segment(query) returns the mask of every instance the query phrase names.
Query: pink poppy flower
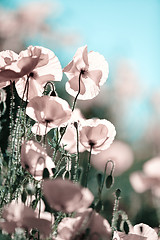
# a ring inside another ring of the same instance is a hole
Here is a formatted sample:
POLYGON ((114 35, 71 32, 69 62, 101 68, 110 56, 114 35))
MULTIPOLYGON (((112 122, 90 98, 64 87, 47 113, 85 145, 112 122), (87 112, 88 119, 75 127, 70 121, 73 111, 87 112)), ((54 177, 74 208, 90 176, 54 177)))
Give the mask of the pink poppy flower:
POLYGON ((0 222, 0 226, 1 228, 9 233, 13 233, 17 227, 23 228, 28 230, 29 231, 34 228, 38 229, 43 237, 48 237, 51 232, 51 221, 48 220, 44 218, 37 218, 36 214, 32 208, 25 206, 21 201, 15 202, 17 201, 12 201, 10 204, 4 207, 2 215, 5 220, 6 221, 0 222))
POLYGON ((158 240, 158 236, 155 230, 149 226, 145 224, 141 223, 136 225, 135 225, 128 234, 127 234, 120 232, 114 232, 113 240, 122 240, 120 239, 129 240, 158 240))
MULTIPOLYGON (((44 88, 45 84, 49 81, 61 81, 62 77, 62 70, 61 65, 58 59, 52 51, 46 48, 42 47, 37 47, 30 46, 27 50, 20 52, 19 57, 18 63, 17 64, 23 74, 22 78, 21 78, 17 81, 16 82, 16 88, 18 95, 22 98, 26 84, 27 76, 24 75, 29 75, 28 94, 28 100, 36 96, 41 96, 44 90, 44 88)), ((26 94, 25 94, 24 98, 25 100, 26 98, 26 94)))
POLYGON ((75 218, 64 218, 60 223, 58 226, 58 235, 56 239, 59 240, 68 240, 75 239, 79 240, 85 237, 86 231, 88 228, 89 230, 89 239, 96 240, 102 239, 109 240, 111 239, 111 228, 107 220, 105 219, 93 210, 92 209, 89 209, 77 214, 75 218))
POLYGON ((67 123, 71 116, 71 110, 68 103, 64 100, 58 97, 48 96, 44 96, 40 97, 38 96, 31 99, 26 108, 26 113, 27 115, 38 123, 32 127, 32 132, 38 135, 43 135, 49 131, 50 129, 63 126, 67 123))
MULTIPOLYGON (((108 149, 105 150, 96 155, 93 155, 91 159, 91 165, 95 167, 97 169, 103 172, 104 172, 105 166, 108 160, 112 160, 115 164, 115 168, 113 174, 114 176, 118 176, 120 175, 128 169, 132 164, 134 160, 133 152, 131 148, 125 143, 124 142, 115 140, 108 149)), ((108 164, 108 168, 111 170, 110 166, 112 165, 108 164)))
POLYGON ((87 46, 83 46, 83 47, 78 48, 73 58, 73 59, 63 70, 68 78, 69 80, 66 84, 66 91, 71 95, 75 97, 80 90, 80 95, 79 93, 78 98, 79 99, 85 100, 87 99, 91 99, 98 95, 100 90, 100 86, 104 84, 108 77, 109 70, 107 61, 105 59, 102 55, 97 52, 92 51, 88 53, 87 50, 87 46), (79 88, 79 76, 80 78, 80 89, 79 88))
POLYGON ((25 142, 23 143, 21 149, 21 163, 22 167, 28 171, 36 180, 41 180, 43 176, 43 172, 44 168, 47 168, 49 172, 50 176, 52 176, 53 175, 52 170, 52 168, 55 168, 55 165, 51 158, 47 155, 46 151, 42 148, 40 144, 31 140, 27 142, 25 142))
MULTIPOLYGON (((74 125, 74 123, 76 123, 78 128, 78 138, 79 136, 79 132, 82 126, 82 122, 86 119, 82 116, 82 114, 79 109, 74 109, 74 111, 73 111, 66 130, 61 141, 61 146, 63 146, 65 150, 69 151, 71 153, 76 153, 77 151, 77 131, 74 125)), ((81 152, 85 151, 85 147, 79 142, 79 152, 81 152)))
POLYGON ((17 203, 15 200, 10 203, 11 204, 6 205, 3 209, 2 216, 4 219, 4 221, 0 223, 0 226, 1 228, 9 233, 13 233, 17 227, 24 227, 24 219, 27 217, 34 217, 36 216, 33 210, 33 209, 30 208, 26 206, 20 201, 17 203))
POLYGON ((7 72, 7 68, 8 68, 17 61, 18 57, 18 56, 19 55, 14 52, 10 50, 5 50, 7 51, 1 51, 0 54, 0 88, 3 88, 9 85, 10 85, 10 80, 12 80, 11 78, 7 78, 3 77, 3 73, 5 70, 5 68, 7 72))
POLYGON ((90 119, 85 121, 80 132, 80 142, 85 148, 88 152, 92 147, 92 154, 96 154, 110 147, 115 137, 116 133, 114 125, 110 122, 104 119, 98 119, 94 118, 96 119, 90 119))
POLYGON ((70 213, 75 211, 79 211, 83 209, 85 209, 92 203, 93 199, 94 198, 92 194, 87 188, 83 188, 76 184, 68 180, 64 180, 60 178, 58 178, 54 180, 44 180, 43 185, 43 192, 46 199, 51 208, 55 209, 57 211, 62 211, 66 213, 70 213))
POLYGON ((160 195, 160 178, 159 174, 160 162, 160 157, 155 157, 146 162, 143 166, 143 171, 139 171, 133 172, 130 176, 130 181, 132 186, 136 192, 141 193, 145 192, 145 191, 150 189, 153 195, 157 196, 158 198, 160 195))
POLYGON ((62 77, 62 69, 60 63, 58 59, 52 51, 46 48, 42 47, 37 47, 29 46, 27 50, 21 51, 18 57, 17 61, 12 61, 12 64, 8 64, 3 67, 0 72, 0 79, 3 83, 4 82, 17 79, 16 80, 16 88, 18 95, 22 98, 23 96, 23 100, 29 100, 34 97, 37 96, 41 96, 44 90, 44 88, 45 84, 49 81, 61 81, 62 77), (24 94, 24 91, 26 87, 27 80, 28 78, 28 89, 27 89, 24 94))

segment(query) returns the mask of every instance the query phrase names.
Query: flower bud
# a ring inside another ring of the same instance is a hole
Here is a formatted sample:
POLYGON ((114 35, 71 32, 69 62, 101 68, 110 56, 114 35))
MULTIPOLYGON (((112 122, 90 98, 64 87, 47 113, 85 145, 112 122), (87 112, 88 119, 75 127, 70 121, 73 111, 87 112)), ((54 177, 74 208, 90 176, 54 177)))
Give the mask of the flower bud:
POLYGON ((47 168, 44 168, 43 173, 43 179, 49 178, 49 172, 47 168))
POLYGON ((106 180, 106 187, 107 189, 111 188, 111 187, 113 184, 114 179, 112 175, 109 175, 106 180))

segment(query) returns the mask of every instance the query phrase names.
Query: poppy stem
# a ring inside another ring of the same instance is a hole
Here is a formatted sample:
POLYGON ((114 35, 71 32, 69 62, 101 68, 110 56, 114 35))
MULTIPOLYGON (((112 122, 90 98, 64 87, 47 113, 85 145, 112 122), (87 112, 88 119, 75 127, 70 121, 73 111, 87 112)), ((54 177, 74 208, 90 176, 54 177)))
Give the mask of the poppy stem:
POLYGON ((77 100, 77 99, 79 95, 81 90, 80 85, 80 83, 82 72, 80 72, 79 77, 79 82, 78 91, 73 103, 72 109, 72 113, 74 111, 77 100))
POLYGON ((90 149, 88 161, 86 173, 85 184, 84 186, 87 187, 88 183, 88 176, 90 169, 91 165, 90 164, 91 158, 91 154, 93 146, 94 145, 90 145, 90 149))
POLYGON ((77 154, 75 160, 75 173, 74 178, 75 182, 78 182, 78 178, 77 180, 78 176, 77 177, 78 173, 78 170, 80 158, 79 153, 79 140, 78 125, 76 121, 74 124, 74 126, 76 129, 77 143, 77 154))
POLYGON ((101 196, 101 192, 102 192, 105 180, 106 176, 107 167, 110 162, 112 165, 111 171, 110 174, 111 176, 115 167, 115 165, 113 161, 112 160, 108 160, 105 165, 104 173, 103 176, 102 183, 101 187, 99 191, 100 196, 101 196))
MULTIPOLYGON (((112 219, 111 223, 112 235, 117 229, 117 223, 119 215, 118 212, 119 203, 120 195, 115 194, 115 198, 113 210, 112 219)), ((116 192, 117 194, 117 189, 116 192)))

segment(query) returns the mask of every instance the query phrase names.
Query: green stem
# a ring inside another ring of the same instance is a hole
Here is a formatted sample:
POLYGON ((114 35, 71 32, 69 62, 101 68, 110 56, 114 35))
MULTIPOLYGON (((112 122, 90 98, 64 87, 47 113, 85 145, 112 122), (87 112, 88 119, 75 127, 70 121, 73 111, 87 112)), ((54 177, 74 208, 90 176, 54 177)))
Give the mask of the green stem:
POLYGON ((91 164, 90 166, 91 157, 92 147, 94 146, 90 145, 90 149, 88 161, 86 173, 85 180, 85 185, 83 186, 87 187, 88 183, 88 175, 90 170, 91 164))
POLYGON ((112 235, 117 229, 117 223, 119 215, 118 211, 119 203, 119 198, 121 197, 117 197, 115 194, 115 198, 113 210, 113 214, 111 223, 112 235))
POLYGON ((77 99, 79 95, 81 90, 80 85, 80 83, 82 72, 80 72, 79 77, 79 82, 78 91, 73 103, 72 110, 73 112, 75 107, 77 100, 77 99))
POLYGON ((78 128, 78 124, 76 123, 75 127, 76 129, 77 143, 76 147, 77 145, 77 154, 75 160, 75 171, 74 178, 75 182, 78 182, 78 178, 77 180, 78 177, 77 174, 78 176, 77 172, 78 174, 79 160, 80 162, 79 148, 79 135, 78 128))

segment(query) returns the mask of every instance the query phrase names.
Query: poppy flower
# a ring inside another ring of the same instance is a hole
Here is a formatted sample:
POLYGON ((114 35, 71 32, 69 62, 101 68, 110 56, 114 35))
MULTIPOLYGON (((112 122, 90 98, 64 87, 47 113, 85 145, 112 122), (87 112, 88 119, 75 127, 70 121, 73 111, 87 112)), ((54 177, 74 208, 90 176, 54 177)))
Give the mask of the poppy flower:
POLYGON ((51 221, 48 220, 44 218, 37 218, 36 214, 32 208, 25 206, 21 201, 15 202, 17 201, 12 201, 11 203, 5 206, 2 213, 2 217, 4 218, 4 221, 1 221, 0 224, 0 228, 1 228, 9 233, 14 233, 15 229, 19 227, 22 228, 30 230, 35 228, 39 230, 41 234, 41 236, 46 237, 51 233, 51 221))
POLYGON ((20 79, 15 84, 18 95, 22 98, 23 96, 24 95, 24 101, 26 98, 27 93, 24 94, 24 92, 25 87, 27 79, 28 77, 28 97, 27 95, 28 100, 36 96, 41 96, 44 90, 44 88, 45 84, 49 81, 61 81, 62 77, 62 70, 61 65, 58 59, 52 51, 46 48, 42 47, 37 47, 29 46, 27 50, 20 52, 19 57, 19 59, 17 64, 18 66, 21 70, 22 75, 20 79))
POLYGON ((110 122, 105 119, 100 119, 94 118, 96 119, 89 119, 84 122, 83 123, 82 129, 80 131, 80 143, 84 146, 87 151, 91 151, 89 150, 92 149, 92 154, 96 154, 110 147, 115 137, 116 133, 116 131, 114 125, 110 122))
POLYGON ((50 129, 63 126, 67 123, 71 116, 71 110, 68 103, 64 100, 58 97, 48 96, 47 97, 46 95, 41 97, 37 96, 31 99, 26 108, 26 113, 27 115, 38 123, 32 127, 32 132, 38 135, 43 135, 49 131, 50 129))
POLYGON ((88 208, 88 206, 92 203, 93 199, 94 198, 92 194, 87 188, 83 188, 80 186, 68 180, 64 180, 60 178, 56 178, 58 179, 50 180, 44 180, 42 189, 45 197, 47 201, 51 208, 55 209, 57 211, 61 211, 66 213, 70 213, 76 211, 80 211, 80 210, 88 208))
POLYGON ((145 191, 150 189, 153 195, 157 196, 158 198, 160 195, 160 179, 159 175, 160 161, 160 157, 155 157, 144 163, 143 167, 143 171, 139 171, 133 172, 130 176, 130 181, 133 188, 136 192, 141 193, 145 192, 145 191))
POLYGON ((90 51, 88 54, 87 50, 87 46, 83 46, 83 47, 78 48, 73 58, 73 59, 63 70, 69 80, 66 84, 66 91, 71 95, 75 97, 79 91, 78 99, 84 100, 89 99, 91 99, 95 97, 99 94, 100 88, 105 82, 107 80, 109 71, 108 64, 104 57, 100 54, 98 52, 90 51), (79 87, 80 84, 80 89, 79 87))
POLYGON ((89 235, 89 239, 96 240, 102 239, 109 240, 111 239, 111 229, 110 225, 106 219, 105 219, 97 213, 92 209, 88 209, 79 213, 73 218, 63 218, 59 225, 58 226, 58 234, 56 239, 59 240, 68 240, 75 239, 79 240, 84 238, 89 235), (88 233, 87 231, 88 228, 88 233))
MULTIPOLYGON (((69 151, 71 153, 75 153, 77 152, 77 129, 78 131, 78 135, 79 135, 79 129, 80 131, 83 120, 85 120, 85 119, 79 109, 74 109, 74 111, 73 111, 70 119, 68 123, 67 128, 64 134, 62 139, 61 140, 61 146, 63 146, 65 150, 69 151), (77 128, 76 130, 76 126, 77 124, 77 128)), ((85 149, 83 145, 79 142, 79 152, 81 152, 85 151, 85 149)))
POLYGON ((122 240, 120 239, 129 240, 158 240, 158 236, 155 230, 146 224, 142 223, 136 225, 128 232, 130 233, 126 234, 121 232, 117 232, 115 231, 114 233, 113 240, 122 240))
POLYGON ((9 76, 9 78, 4 77, 3 74, 4 71, 7 71, 8 68, 17 61, 18 57, 18 56, 19 55, 14 52, 10 50, 5 50, 7 51, 1 51, 0 54, 0 88, 3 88, 9 85, 10 85, 10 80, 12 80, 9 76))
POLYGON ((45 84, 49 81, 61 81, 62 77, 62 69, 60 63, 58 59, 52 51, 46 48, 37 46, 36 47, 30 46, 26 49, 28 50, 21 51, 15 61, 12 60, 10 64, 2 65, 3 67, 0 72, 0 81, 5 82, 12 80, 17 80, 15 85, 18 95, 25 100, 29 100, 35 96, 41 96, 44 90, 45 84), (26 91, 26 83, 28 88, 26 91))
POLYGON ((31 140, 27 142, 24 142, 21 147, 21 163, 22 167, 28 171, 36 180, 41 180, 43 176, 43 172, 44 168, 47 168, 51 176, 53 175, 52 170, 52 168, 55 168, 55 165, 51 158, 47 155, 46 151, 42 148, 40 144, 31 140))
MULTIPOLYGON (((97 169, 104 172, 105 166, 108 160, 112 160, 114 162, 115 166, 115 168, 113 174, 114 176, 118 176, 120 175, 128 169, 132 164, 134 160, 133 152, 129 145, 121 141, 119 141, 115 140, 108 149, 105 150, 100 152, 101 153, 92 156, 91 161, 91 165, 95 167, 97 169)), ((110 163, 107 167, 108 168, 110 167, 110 163)))
POLYGON ((4 221, 0 223, 0 227, 9 233, 13 233, 15 230, 15 228, 24 226, 23 223, 24 219, 27 217, 35 217, 36 215, 32 209, 26 206, 20 201, 18 203, 14 200, 9 204, 5 206, 4 207, 2 211, 2 216, 5 221, 4 221))

